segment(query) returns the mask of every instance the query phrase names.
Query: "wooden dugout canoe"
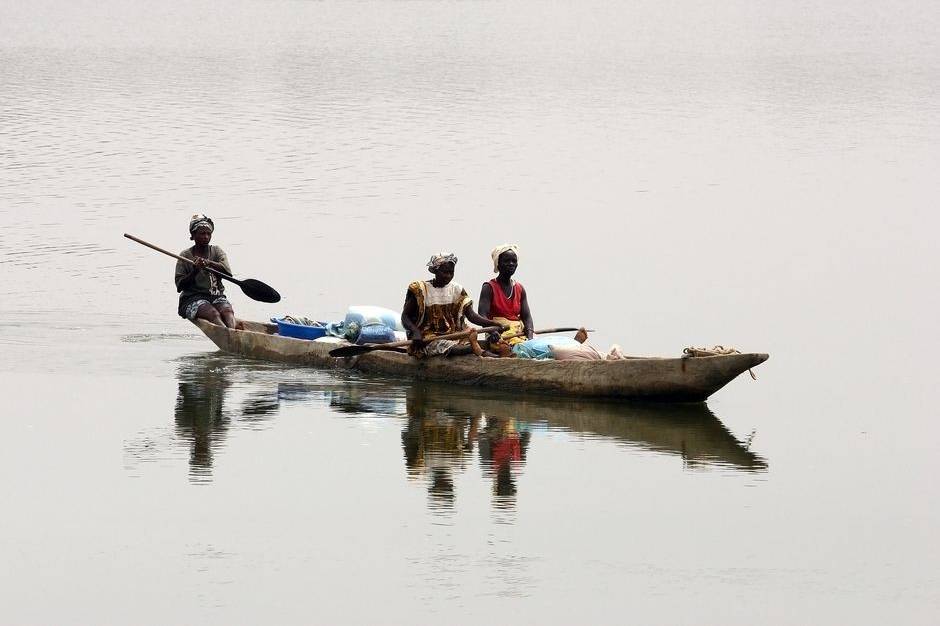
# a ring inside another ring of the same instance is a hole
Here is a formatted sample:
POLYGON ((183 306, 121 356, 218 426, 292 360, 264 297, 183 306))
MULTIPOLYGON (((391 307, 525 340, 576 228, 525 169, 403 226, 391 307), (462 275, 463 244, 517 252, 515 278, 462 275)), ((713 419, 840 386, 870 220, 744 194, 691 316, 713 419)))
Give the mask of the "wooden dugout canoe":
POLYGON ((338 344, 303 340, 279 336, 276 325, 244 321, 244 330, 234 330, 197 320, 196 324, 223 352, 265 360, 322 367, 349 369, 392 377, 452 383, 518 391, 561 394, 574 396, 674 402, 701 402, 739 375, 770 358, 768 354, 752 353, 686 358, 637 357, 614 361, 540 361, 521 359, 488 359, 470 356, 418 360, 400 352, 376 351, 349 358, 333 358, 327 353, 338 344))

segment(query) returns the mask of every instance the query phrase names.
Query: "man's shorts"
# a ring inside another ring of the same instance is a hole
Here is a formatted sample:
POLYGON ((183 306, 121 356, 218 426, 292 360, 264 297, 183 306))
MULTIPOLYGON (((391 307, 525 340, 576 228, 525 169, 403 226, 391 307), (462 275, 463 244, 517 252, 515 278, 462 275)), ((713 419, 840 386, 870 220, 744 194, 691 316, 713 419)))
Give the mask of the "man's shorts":
POLYGON ((196 318, 198 310, 203 304, 212 304, 217 310, 221 311, 226 308, 231 309, 231 304, 224 295, 221 296, 205 296, 193 297, 183 304, 180 311, 180 316, 193 322, 196 318))

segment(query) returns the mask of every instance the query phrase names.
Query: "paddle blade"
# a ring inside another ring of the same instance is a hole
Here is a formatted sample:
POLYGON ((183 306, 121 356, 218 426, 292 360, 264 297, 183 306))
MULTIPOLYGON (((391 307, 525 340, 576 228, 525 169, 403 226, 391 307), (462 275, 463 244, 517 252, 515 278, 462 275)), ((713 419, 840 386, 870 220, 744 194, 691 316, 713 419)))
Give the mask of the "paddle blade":
POLYGON ((246 279, 239 281, 242 290, 245 295, 254 300, 262 302, 271 303, 279 302, 281 298, 278 292, 268 285, 260 281, 253 279, 246 279))

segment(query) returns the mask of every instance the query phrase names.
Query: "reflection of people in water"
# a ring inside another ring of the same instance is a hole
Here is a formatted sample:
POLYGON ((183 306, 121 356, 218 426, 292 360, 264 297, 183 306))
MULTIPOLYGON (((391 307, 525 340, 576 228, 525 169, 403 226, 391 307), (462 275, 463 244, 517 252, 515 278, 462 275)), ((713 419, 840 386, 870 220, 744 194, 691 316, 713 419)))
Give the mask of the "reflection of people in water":
POLYGON ((531 441, 530 424, 558 431, 629 444, 629 450, 682 457, 683 466, 693 469, 724 467, 743 472, 767 472, 768 462, 737 439, 705 405, 648 405, 552 397, 520 397, 493 391, 470 390, 417 383, 405 389, 408 420, 401 436, 408 477, 426 479, 432 502, 455 503, 455 472, 465 466, 474 444, 478 444, 480 461, 487 479, 491 479, 494 505, 498 508, 513 507, 517 496, 519 472, 526 461, 531 441))
POLYGON ((230 397, 226 402, 226 395, 232 393, 233 382, 232 378, 246 375, 251 376, 251 365, 239 364, 225 356, 198 356, 181 359, 178 374, 178 391, 174 417, 178 436, 190 445, 190 474, 192 478, 210 479, 214 454, 230 426, 231 416, 237 416, 239 422, 245 425, 263 420, 276 413, 280 405, 281 393, 280 387, 263 386, 248 393, 239 405, 229 406, 234 400, 230 397))
POLYGON ((526 424, 522 424, 513 418, 508 418, 487 416, 485 426, 479 434, 479 451, 484 472, 493 477, 494 504, 499 507, 514 507, 517 489, 513 473, 524 462, 531 436, 526 424))
POLYGON ((767 461, 734 436, 705 404, 677 405, 634 404, 595 400, 534 396, 521 399, 517 396, 493 391, 469 390, 428 386, 421 396, 425 405, 452 415, 486 415, 488 421, 495 416, 511 416, 518 428, 524 430, 528 424, 542 423, 550 430, 562 430, 607 438, 628 443, 631 447, 660 454, 677 454, 689 468, 728 467, 747 472, 763 472, 768 470, 767 461))
POLYGON ((432 506, 452 507, 455 501, 454 474, 466 468, 468 458, 472 455, 474 443, 479 444, 479 455, 486 475, 493 479, 494 504, 502 508, 514 506, 517 489, 515 474, 525 459, 531 436, 527 425, 513 418, 485 415, 470 404, 463 409, 450 406, 446 398, 423 386, 413 386, 407 392, 407 412, 409 417, 402 438, 407 473, 410 478, 426 477, 432 506))
POLYGON ((175 410, 175 420, 178 435, 191 443, 190 460, 190 472, 193 477, 202 476, 211 476, 213 446, 224 436, 227 421, 223 412, 223 402, 226 390, 230 385, 223 367, 191 367, 195 363, 187 363, 180 367, 177 400, 175 410))
POLYGON ((419 389, 408 393, 407 408, 409 417, 405 428, 402 433, 402 441, 408 478, 417 478, 427 474, 429 484, 428 489, 432 504, 436 506, 452 507, 455 499, 454 472, 465 468, 468 455, 472 453, 472 448, 479 424, 479 418, 472 416, 453 416, 442 411, 430 409, 419 389))

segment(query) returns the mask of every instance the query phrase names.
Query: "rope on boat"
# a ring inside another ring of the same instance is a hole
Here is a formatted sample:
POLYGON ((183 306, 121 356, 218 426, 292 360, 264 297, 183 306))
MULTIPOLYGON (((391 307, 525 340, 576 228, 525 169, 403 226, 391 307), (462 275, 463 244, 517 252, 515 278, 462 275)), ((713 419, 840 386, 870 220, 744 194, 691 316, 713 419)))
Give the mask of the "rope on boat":
POLYGON ((736 354, 742 353, 734 347, 725 347, 721 345, 716 345, 711 348, 706 348, 688 347, 683 350, 683 354, 688 357, 712 356, 736 354))
MULTIPOLYGON (((688 358, 714 356, 741 354, 741 352, 735 348, 731 347, 727 347, 720 345, 716 345, 710 348, 687 347, 683 349, 683 358, 688 358)), ((747 371, 753 380, 757 380, 756 376, 750 368, 747 371)))

